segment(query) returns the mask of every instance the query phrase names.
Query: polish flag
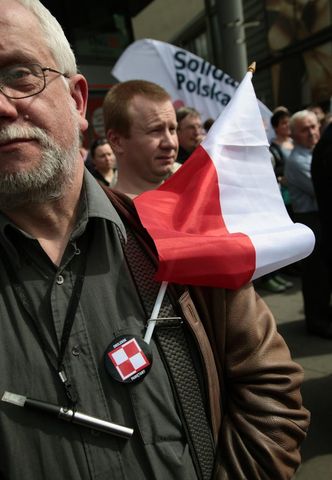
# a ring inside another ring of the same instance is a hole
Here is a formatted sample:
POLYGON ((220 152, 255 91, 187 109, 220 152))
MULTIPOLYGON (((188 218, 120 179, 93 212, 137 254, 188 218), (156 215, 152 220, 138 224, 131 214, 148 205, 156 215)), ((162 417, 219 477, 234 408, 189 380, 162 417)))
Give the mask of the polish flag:
POLYGON ((268 142, 252 83, 252 74, 249 70, 229 103, 217 119, 201 144, 179 170, 157 189, 139 195, 134 202, 142 223, 154 241, 160 262, 155 280, 184 284, 212 286, 235 289, 250 281, 308 256, 313 249, 315 240, 312 231, 304 225, 292 222, 284 205, 272 166, 268 142))

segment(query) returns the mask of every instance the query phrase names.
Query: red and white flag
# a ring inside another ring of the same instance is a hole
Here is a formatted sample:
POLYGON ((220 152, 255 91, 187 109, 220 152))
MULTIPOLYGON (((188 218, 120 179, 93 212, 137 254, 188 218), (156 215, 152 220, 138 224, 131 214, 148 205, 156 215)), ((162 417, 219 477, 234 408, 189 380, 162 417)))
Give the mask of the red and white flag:
POLYGON ((158 252, 159 264, 156 279, 180 284, 203 285, 230 288, 237 288, 250 281, 308 256, 314 247, 314 235, 308 227, 292 222, 284 205, 272 166, 269 146, 251 79, 253 74, 248 71, 230 102, 222 112, 199 147, 175 174, 157 189, 143 193, 134 200, 135 205, 142 223, 154 241, 158 252))

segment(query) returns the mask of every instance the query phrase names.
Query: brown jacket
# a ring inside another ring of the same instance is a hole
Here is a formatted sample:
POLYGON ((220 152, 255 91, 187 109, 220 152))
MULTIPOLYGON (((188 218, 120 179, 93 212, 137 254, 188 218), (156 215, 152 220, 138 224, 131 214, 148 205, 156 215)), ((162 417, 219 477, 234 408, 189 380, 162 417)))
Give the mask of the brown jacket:
MULTIPOLYGON (((265 303, 256 293, 251 283, 235 291, 213 288, 191 287, 183 293, 178 300, 184 315, 197 339, 206 372, 206 379, 208 388, 212 427, 218 449, 218 468, 215 476, 216 480, 290 480, 300 463, 300 443, 304 440, 309 422, 309 413, 302 405, 300 386, 303 380, 303 369, 292 360, 288 348, 283 339, 277 332, 274 318, 265 303)), ((145 249, 151 253, 151 257, 155 260, 155 253, 153 245, 139 222, 131 201, 120 194, 105 190, 123 219, 136 233, 145 249)), ((172 294, 177 295, 175 286, 172 294)))

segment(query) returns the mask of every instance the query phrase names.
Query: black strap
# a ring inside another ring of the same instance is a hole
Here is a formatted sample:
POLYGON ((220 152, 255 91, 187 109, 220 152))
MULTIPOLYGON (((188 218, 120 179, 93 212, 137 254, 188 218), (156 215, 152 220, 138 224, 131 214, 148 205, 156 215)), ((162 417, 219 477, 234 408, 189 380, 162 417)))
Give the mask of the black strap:
MULTIPOLYGON (((63 384, 70 407, 73 408, 77 402, 77 393, 67 374, 64 369, 63 362, 71 331, 74 323, 75 317, 82 291, 85 275, 87 260, 87 255, 82 254, 81 260, 72 292, 66 313, 60 344, 59 353, 57 358, 55 358, 52 349, 48 343, 38 320, 32 314, 31 302, 26 293, 18 276, 3 247, 0 245, 3 252, 2 259, 8 276, 17 295, 18 300, 23 308, 29 316, 37 332, 43 347, 44 352, 50 364, 57 374, 63 384)), ((88 225, 87 232, 86 250, 91 242, 92 230, 88 225)))
MULTIPOLYGON (((194 463, 198 478, 204 480, 211 480, 213 471, 215 458, 215 446, 213 440, 211 428, 204 406, 203 396, 198 375, 187 337, 188 331, 183 322, 166 321, 157 323, 154 336, 169 376, 194 463)), ((127 242, 124 246, 124 252, 134 279, 148 318, 150 317, 159 289, 159 284, 153 280, 155 270, 153 265, 139 245, 133 233, 127 228, 127 242)), ((178 316, 166 292, 159 316, 165 318, 178 316)))

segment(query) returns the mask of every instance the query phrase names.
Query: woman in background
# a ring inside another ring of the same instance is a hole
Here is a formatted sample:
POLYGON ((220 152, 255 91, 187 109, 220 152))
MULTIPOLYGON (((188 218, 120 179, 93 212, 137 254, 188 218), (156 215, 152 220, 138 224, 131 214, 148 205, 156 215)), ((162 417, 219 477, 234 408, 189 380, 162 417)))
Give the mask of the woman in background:
POLYGON ((113 187, 117 180, 116 158, 108 141, 106 138, 97 138, 92 144, 90 150, 93 168, 91 172, 98 181, 103 184, 109 187, 113 187))

